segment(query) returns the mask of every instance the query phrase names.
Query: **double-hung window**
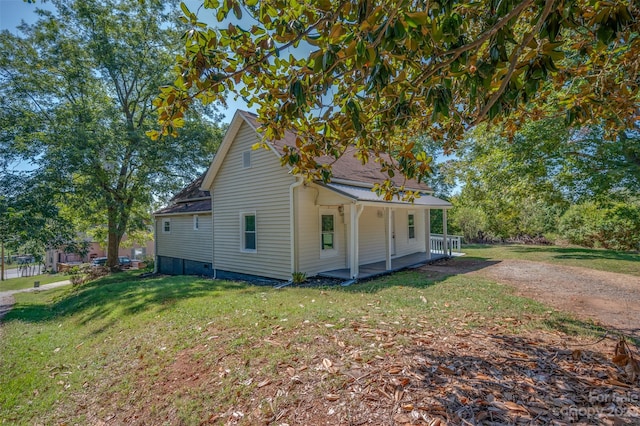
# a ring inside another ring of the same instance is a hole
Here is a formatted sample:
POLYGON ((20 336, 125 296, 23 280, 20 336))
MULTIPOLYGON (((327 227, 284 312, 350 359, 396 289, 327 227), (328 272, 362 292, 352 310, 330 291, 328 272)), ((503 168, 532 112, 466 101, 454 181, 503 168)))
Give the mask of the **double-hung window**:
POLYGON ((241 213, 241 219, 242 233, 241 238, 242 242, 241 251, 248 252, 257 252, 257 238, 256 213, 241 213))
POLYGON ((193 215, 193 229, 195 230, 199 230, 199 216, 197 215, 193 215))
POLYGON ((162 232, 166 234, 172 233, 171 232, 171 223, 170 219, 163 219, 162 224, 162 232))
POLYGON ((409 239, 415 239, 415 214, 409 212, 408 217, 408 235, 409 239))
POLYGON ((324 254, 330 251, 335 250, 336 246, 335 235, 335 214, 321 214, 321 249, 324 254))

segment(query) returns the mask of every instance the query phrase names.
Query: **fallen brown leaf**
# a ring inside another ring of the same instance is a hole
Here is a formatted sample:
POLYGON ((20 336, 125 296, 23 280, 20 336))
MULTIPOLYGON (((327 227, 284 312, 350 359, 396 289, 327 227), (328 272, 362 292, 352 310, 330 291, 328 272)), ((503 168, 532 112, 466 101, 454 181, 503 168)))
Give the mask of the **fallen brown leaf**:
POLYGON ((271 380, 269 379, 265 379, 257 384, 257 387, 260 388, 261 388, 270 384, 271 382, 271 380))

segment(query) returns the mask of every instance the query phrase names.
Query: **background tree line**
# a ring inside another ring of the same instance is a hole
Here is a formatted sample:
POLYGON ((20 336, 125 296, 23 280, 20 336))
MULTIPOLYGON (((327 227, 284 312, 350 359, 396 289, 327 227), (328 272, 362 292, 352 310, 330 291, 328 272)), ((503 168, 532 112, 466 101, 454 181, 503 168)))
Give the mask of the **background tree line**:
POLYGON ((454 206, 450 214, 452 231, 463 234, 467 241, 494 241, 517 240, 544 242, 564 241, 589 247, 603 247, 620 250, 637 250, 640 246, 640 135, 638 127, 621 132, 614 138, 608 139, 599 125, 574 129, 567 127, 561 117, 554 116, 539 121, 525 123, 512 138, 504 136, 501 127, 484 125, 476 128, 461 142, 454 158, 441 162, 438 167, 438 181, 447 183, 434 186, 443 189, 441 195, 449 196, 454 206))

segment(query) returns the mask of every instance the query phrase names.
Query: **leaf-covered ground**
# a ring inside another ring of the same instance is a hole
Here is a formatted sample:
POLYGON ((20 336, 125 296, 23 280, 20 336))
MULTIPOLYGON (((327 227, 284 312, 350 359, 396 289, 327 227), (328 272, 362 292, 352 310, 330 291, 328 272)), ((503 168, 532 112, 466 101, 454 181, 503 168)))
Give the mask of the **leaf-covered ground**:
MULTIPOLYGON (((615 342, 609 338, 594 344, 593 340, 556 333, 531 332, 515 335, 506 327, 495 326, 468 331, 468 321, 479 319, 475 314, 453 319, 447 330, 433 330, 428 323, 407 319, 407 327, 380 323, 373 327, 366 323, 352 322, 339 329, 332 324, 309 324, 287 331, 278 328, 241 351, 233 350, 234 334, 214 327, 203 329, 197 345, 179 353, 174 361, 151 376, 144 373, 148 369, 141 357, 138 380, 130 395, 131 407, 114 404, 112 414, 103 419, 91 418, 96 423, 156 424, 160 412, 172 423, 180 423, 175 402, 188 400, 190 395, 208 395, 213 405, 193 407, 203 424, 276 424, 395 425, 402 424, 437 425, 574 424, 639 424, 640 416, 638 383, 610 361, 615 342), (283 351, 292 355, 275 361, 268 353, 283 351), (247 356, 246 351, 268 355, 247 356)), ((518 320, 512 319, 516 328, 518 320)))

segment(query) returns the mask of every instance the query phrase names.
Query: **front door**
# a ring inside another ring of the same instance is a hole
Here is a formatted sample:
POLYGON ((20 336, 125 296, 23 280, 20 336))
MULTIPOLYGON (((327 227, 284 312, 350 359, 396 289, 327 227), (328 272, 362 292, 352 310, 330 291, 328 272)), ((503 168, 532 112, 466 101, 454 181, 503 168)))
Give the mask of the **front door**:
POLYGON ((391 256, 395 256, 396 254, 396 239, 395 234, 396 236, 395 221, 395 212, 394 210, 390 210, 391 232, 391 243, 390 241, 391 247, 391 256))

